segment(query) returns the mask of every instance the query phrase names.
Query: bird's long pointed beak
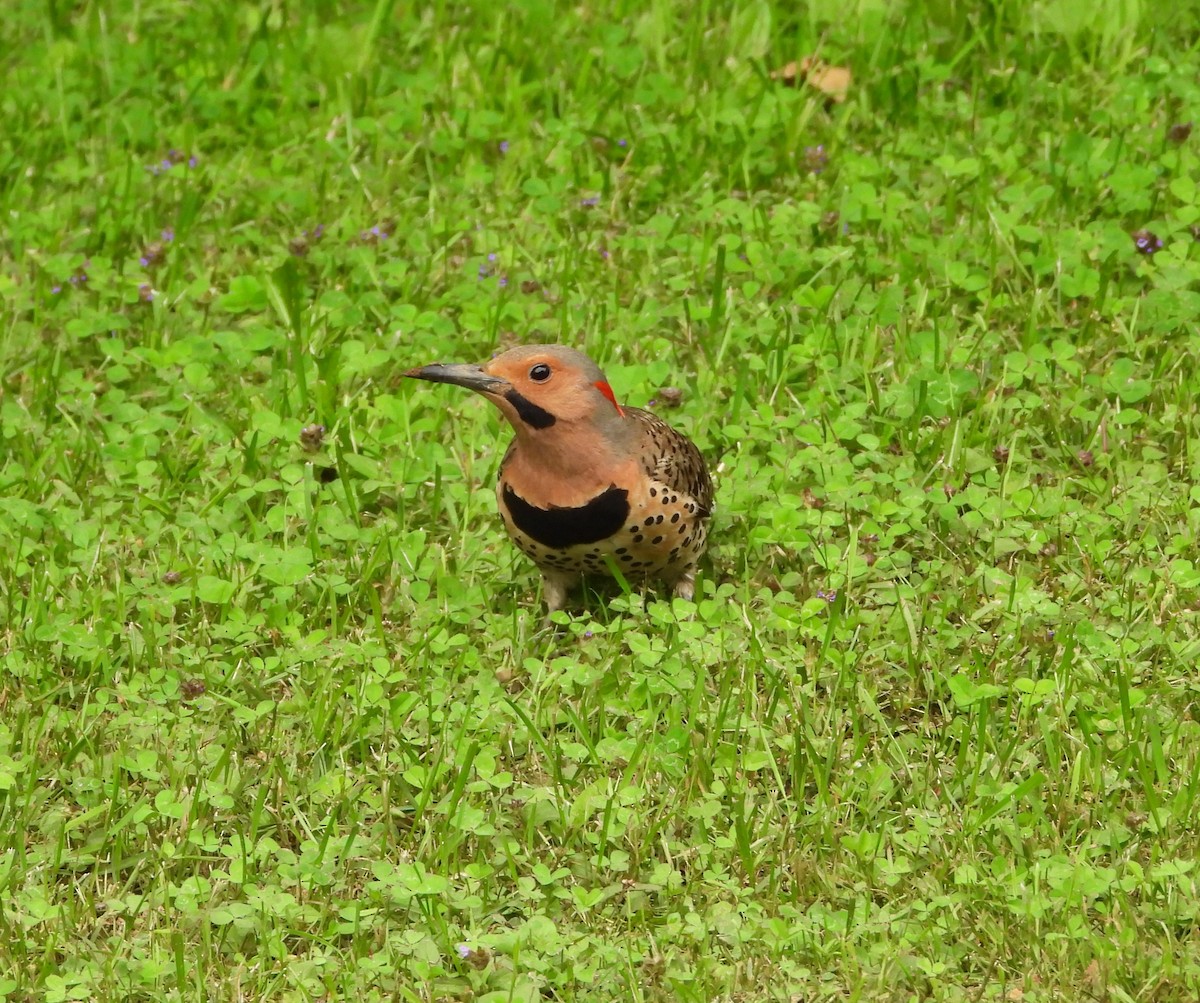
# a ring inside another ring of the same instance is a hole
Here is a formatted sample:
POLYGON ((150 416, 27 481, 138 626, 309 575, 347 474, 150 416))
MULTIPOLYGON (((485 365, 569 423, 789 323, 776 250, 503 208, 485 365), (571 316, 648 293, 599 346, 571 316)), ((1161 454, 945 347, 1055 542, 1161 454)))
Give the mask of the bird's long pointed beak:
POLYGON ((432 382, 453 384, 486 394, 500 394, 511 385, 505 380, 488 374, 479 365, 434 363, 426 366, 414 368, 406 372, 405 376, 432 382))

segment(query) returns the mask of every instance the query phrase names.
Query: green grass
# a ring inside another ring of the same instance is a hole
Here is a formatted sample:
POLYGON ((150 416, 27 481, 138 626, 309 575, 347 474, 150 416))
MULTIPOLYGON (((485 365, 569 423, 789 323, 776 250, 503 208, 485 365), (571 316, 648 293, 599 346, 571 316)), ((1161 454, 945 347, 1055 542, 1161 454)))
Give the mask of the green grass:
POLYGON ((0 498, 0 998, 16 1000, 1082 1000, 1192 1002, 1200 995, 1200 568, 1200 371, 1195 362, 1200 304, 1200 139, 1170 128, 1200 116, 1197 6, 1122 0, 678 3, 188 4, 15 4, 0 23, 0 498), (478 397, 401 379, 413 364, 486 359, 500 344, 567 341, 598 358, 621 398, 639 406, 674 385, 683 403, 665 415, 698 442, 717 471, 719 511, 695 604, 601 587, 543 630, 535 569, 504 539, 491 489, 508 430, 478 397), (845 104, 772 80, 769 71, 814 52, 855 72, 845 104), (327 428, 315 452, 299 436, 313 422, 327 428))

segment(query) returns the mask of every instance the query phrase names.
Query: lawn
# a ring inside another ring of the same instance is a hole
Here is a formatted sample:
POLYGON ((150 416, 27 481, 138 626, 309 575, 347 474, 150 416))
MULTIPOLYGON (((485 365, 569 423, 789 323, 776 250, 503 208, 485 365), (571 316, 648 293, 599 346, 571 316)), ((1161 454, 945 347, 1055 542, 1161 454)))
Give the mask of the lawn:
POLYGON ((1200 13, 1195 5, 1116 0, 778 0, 378 4, 23 1, 0 24, 0 940, 0 999, 13 1000, 1122 1001, 1193 1002, 1200 997, 1200 486, 1200 188, 1200 13), (564 341, 597 358, 622 402, 653 407, 701 446, 715 474, 718 505, 694 603, 596 581, 545 627, 536 570, 504 537, 492 487, 510 430, 478 396, 402 378, 413 365, 482 361, 503 346, 564 341))

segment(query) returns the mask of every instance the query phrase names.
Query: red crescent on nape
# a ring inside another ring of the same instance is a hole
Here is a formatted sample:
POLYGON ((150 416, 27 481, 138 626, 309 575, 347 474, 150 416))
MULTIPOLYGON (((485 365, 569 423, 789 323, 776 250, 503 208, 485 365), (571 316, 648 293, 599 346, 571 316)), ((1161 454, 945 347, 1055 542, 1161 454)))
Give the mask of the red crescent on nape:
POLYGON ((613 405, 621 416, 624 416, 624 412, 616 400, 615 395, 609 384, 604 381, 598 381, 593 384, 613 405))

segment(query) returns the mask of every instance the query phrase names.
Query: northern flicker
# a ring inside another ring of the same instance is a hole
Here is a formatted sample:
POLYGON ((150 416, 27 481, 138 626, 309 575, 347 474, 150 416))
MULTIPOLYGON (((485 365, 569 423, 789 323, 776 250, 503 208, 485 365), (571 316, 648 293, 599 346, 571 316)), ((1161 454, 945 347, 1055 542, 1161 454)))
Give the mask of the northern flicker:
POLYGON ((569 590, 584 573, 609 574, 609 560, 627 578, 652 577, 664 580, 678 597, 692 598, 696 565, 704 550, 714 489, 698 447, 650 411, 620 405, 600 368, 584 354, 561 345, 537 345, 510 349, 483 365, 438 363, 409 370, 407 377, 462 386, 482 394, 500 410, 516 433, 501 463, 497 489, 499 510, 510 538, 534 561, 542 575, 544 596, 550 612, 562 608, 569 590))

